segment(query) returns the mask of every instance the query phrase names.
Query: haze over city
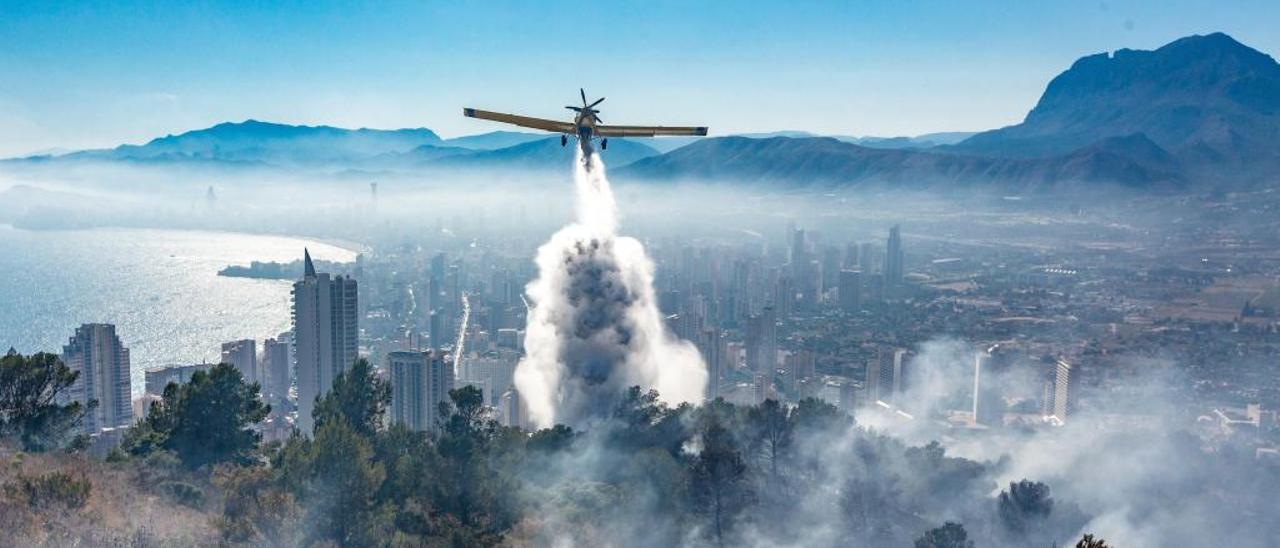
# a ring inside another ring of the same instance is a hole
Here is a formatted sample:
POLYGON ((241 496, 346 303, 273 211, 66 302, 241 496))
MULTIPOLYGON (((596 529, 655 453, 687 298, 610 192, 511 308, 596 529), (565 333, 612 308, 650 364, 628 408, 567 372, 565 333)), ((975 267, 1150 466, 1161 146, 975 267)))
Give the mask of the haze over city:
POLYGON ((527 3, 109 4, 59 2, 0 6, 0 71, 0 221, 0 445, 0 546, 767 546, 1064 547, 1271 546, 1280 533, 1274 494, 1280 486, 1280 68, 1279 9, 1271 3, 1136 2, 996 4, 968 2, 527 3))

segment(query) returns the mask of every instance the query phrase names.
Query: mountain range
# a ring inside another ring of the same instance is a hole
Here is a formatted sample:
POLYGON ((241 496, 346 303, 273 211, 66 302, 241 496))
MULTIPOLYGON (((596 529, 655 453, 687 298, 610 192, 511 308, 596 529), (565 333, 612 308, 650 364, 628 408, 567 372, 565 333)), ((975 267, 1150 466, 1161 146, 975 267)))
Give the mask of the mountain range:
POLYGON ((891 186, 993 185, 1004 191, 1101 184, 1148 189, 1178 189, 1202 183, 1229 185, 1267 183, 1280 164, 1280 67, 1275 60, 1220 33, 1183 38, 1153 51, 1121 50, 1084 57, 1051 81, 1037 105, 1020 124, 975 134, 949 144, 878 151, 872 142, 802 136, 755 141, 731 138, 709 140, 629 165, 621 174, 646 179, 695 179, 784 182, 790 185, 842 186, 872 184, 891 186))
MULTIPOLYGON (((1221 33, 1184 37, 1152 51, 1122 50, 1083 57, 1049 82, 1039 101, 1020 124, 978 133, 943 133, 909 137, 820 136, 800 131, 694 139, 611 139, 604 158, 619 177, 637 180, 694 180, 779 184, 789 187, 843 187, 867 185, 922 187, 992 187, 1006 192, 1098 185, 1160 190, 1269 183, 1280 163, 1280 67, 1274 59, 1221 33)), ((558 170, 574 152, 545 134, 505 130, 444 140, 427 128, 385 130, 286 125, 249 120, 157 138, 145 144, 13 160, 7 162, 119 161, 149 163, 208 162, 216 164, 380 170, 483 169, 558 170)))

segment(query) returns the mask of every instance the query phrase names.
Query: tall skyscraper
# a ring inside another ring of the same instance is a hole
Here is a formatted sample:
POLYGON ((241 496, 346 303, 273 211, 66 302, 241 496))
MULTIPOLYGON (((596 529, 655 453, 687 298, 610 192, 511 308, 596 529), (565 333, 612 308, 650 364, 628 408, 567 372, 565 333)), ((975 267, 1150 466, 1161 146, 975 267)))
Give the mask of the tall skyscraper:
POLYGON ((263 394, 272 405, 274 412, 284 412, 287 401, 291 379, 290 367, 291 361, 291 334, 286 332, 280 334, 277 338, 265 340, 263 344, 263 358, 261 362, 260 373, 263 386, 263 394))
POLYGON ((760 314, 751 317, 748 329, 748 337, 746 341, 746 349, 747 367, 757 373, 763 373, 771 376, 777 364, 776 318, 773 307, 766 306, 760 314))
POLYGON ((865 273, 870 274, 875 270, 875 245, 870 242, 863 242, 860 246, 860 250, 858 255, 859 263, 859 269, 865 273))
POLYGON ((877 351, 877 355, 866 363, 864 371, 864 380, 863 384, 864 388, 865 400, 868 405, 872 405, 876 402, 881 399, 880 389, 881 385, 880 377, 881 371, 881 356, 877 351))
POLYGON ((884 271, 884 286, 887 291, 891 292, 900 288, 903 282, 904 270, 904 252, 903 252, 899 225, 894 225, 890 230, 887 244, 884 271))
POLYGON ((857 270, 860 266, 859 259, 858 244, 855 242, 846 243, 842 265, 843 268, 851 270, 857 270))
POLYGON ((1073 381, 1073 365, 1062 359, 1058 359, 1055 365, 1055 372, 1053 398, 1052 415, 1060 421, 1065 423, 1069 414, 1074 410, 1075 389, 1073 381))
POLYGON ((840 248, 835 246, 828 246, 824 248, 821 266, 822 270, 822 286, 824 290, 837 286, 839 273, 842 268, 842 262, 841 260, 842 252, 840 248))
POLYGON ((438 350, 447 346, 445 339, 447 337, 443 321, 444 319, 443 313, 438 309, 429 311, 428 331, 429 341, 429 349, 438 350))
POLYGON ((93 400, 98 404, 85 415, 81 430, 87 434, 94 434, 108 428, 128 427, 132 424, 130 359, 128 349, 123 346, 116 334, 115 326, 111 324, 83 324, 78 328, 63 350, 61 358, 68 368, 79 373, 77 380, 70 388, 65 401, 78 401, 87 406, 93 400))
POLYGON ((258 370, 256 342, 251 338, 223 343, 221 347, 221 363, 226 363, 232 365, 239 370, 247 383, 261 382, 258 370))
POLYGON ((715 328, 707 328, 702 330, 698 345, 708 369, 708 383, 706 389, 706 400, 713 400, 720 396, 720 384, 723 377, 723 365, 724 343, 722 339, 720 330, 715 328))
POLYGON ((788 317, 792 316, 795 310, 796 293, 792 278, 785 276, 778 278, 774 288, 773 303, 773 307, 777 314, 783 317, 788 317))
POLYGON ((449 391, 454 387, 454 376, 452 364, 443 353, 436 351, 419 352, 415 351, 395 351, 387 354, 387 361, 392 391, 391 420, 417 431, 433 430, 437 427, 440 419, 439 404, 447 399, 449 391))
POLYGON ((838 295, 840 304, 842 309, 847 312, 855 312, 861 308, 862 300, 862 273, 857 270, 841 270, 839 276, 838 295))
POLYGON ((906 349, 896 348, 891 350, 887 349, 882 349, 878 352, 877 363, 879 370, 877 377, 878 385, 876 393, 879 400, 888 403, 899 405, 903 403, 900 396, 906 387, 905 379, 908 353, 906 349))
POLYGON ((358 356, 358 315, 357 282, 353 279, 316 272, 308 252, 304 250, 304 278, 293 285, 293 336, 298 388, 297 394, 298 428, 305 433, 311 433, 313 426, 312 413, 315 399, 329 390, 337 374, 349 368, 358 356))
POLYGON ((974 423, 993 427, 1002 426, 1005 406, 1000 387, 988 370, 991 365, 993 348, 978 353, 975 357, 973 374, 974 378, 972 410, 974 423))
POLYGON ((513 389, 505 392, 501 395, 499 407, 504 425, 523 428, 527 427, 520 401, 518 392, 513 389))

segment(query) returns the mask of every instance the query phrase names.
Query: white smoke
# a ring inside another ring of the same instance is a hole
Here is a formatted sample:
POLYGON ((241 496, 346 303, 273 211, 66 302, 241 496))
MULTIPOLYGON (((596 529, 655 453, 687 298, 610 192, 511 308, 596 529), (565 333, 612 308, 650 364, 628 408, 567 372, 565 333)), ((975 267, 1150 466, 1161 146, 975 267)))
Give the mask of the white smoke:
POLYGON ((616 235, 616 206, 602 160, 593 153, 588 170, 579 151, 575 160, 576 221, 562 228, 537 250, 536 262, 540 276, 525 288, 532 305, 527 321, 524 357, 515 370, 514 381, 531 423, 540 428, 559 423, 579 425, 608 411, 617 397, 631 385, 657 390, 665 403, 702 402, 708 373, 696 347, 673 336, 666 328, 656 304, 652 282, 654 266, 638 240, 616 235))

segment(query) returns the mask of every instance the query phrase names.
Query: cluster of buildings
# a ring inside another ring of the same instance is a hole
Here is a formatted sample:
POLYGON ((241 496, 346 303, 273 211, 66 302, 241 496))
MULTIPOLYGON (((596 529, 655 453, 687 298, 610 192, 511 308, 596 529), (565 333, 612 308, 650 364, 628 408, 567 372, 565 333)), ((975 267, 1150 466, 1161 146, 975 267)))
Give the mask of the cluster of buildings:
MULTIPOLYGON (((644 243, 655 263, 655 292, 671 332, 696 345, 709 369, 707 396, 750 405, 771 397, 788 403, 814 396, 859 412, 887 413, 897 420, 932 420, 963 428, 990 429, 1019 425, 1067 425, 1083 411, 1140 414, 1113 409, 1124 402, 1130 356, 1170 353, 1188 364, 1187 422, 1197 421, 1219 438, 1249 436, 1261 446, 1275 446, 1270 409, 1280 408, 1280 381, 1262 365, 1273 363, 1280 332, 1267 299, 1242 300, 1213 297, 1221 281, 1248 268, 1247 275, 1274 275, 1262 267, 1247 267, 1230 248, 1210 252, 1182 241, 1179 255, 1208 256, 1208 260, 1150 259, 1155 252, 1141 249, 1003 245, 998 236, 977 235, 967 241, 924 237, 907 240, 899 226, 879 228, 859 242, 791 225, 771 238, 651 238, 644 243), (963 342, 944 365, 925 346, 940 337, 963 342), (1190 264, 1195 268, 1154 268, 1152 262, 1190 264), (937 382, 940 370, 949 367, 946 382, 937 382)), ((293 329, 265 341, 227 341, 220 357, 259 383, 274 412, 265 428, 269 436, 284 435, 294 427, 309 431, 312 404, 357 357, 367 358, 394 387, 390 420, 424 431, 434 427, 451 388, 478 386, 496 417, 510 425, 522 425, 520 403, 511 380, 523 350, 526 284, 537 275, 529 259, 540 238, 480 233, 407 244, 402 239, 375 246, 349 274, 316 273, 308 256, 293 290, 293 329)), ((78 396, 102 402, 89 429, 117 428, 132 421, 127 409, 128 356, 109 326, 87 325, 76 331, 64 358, 88 373, 78 396)), ((186 380, 199 364, 148 372, 145 399, 158 397, 167 382, 186 380)))

